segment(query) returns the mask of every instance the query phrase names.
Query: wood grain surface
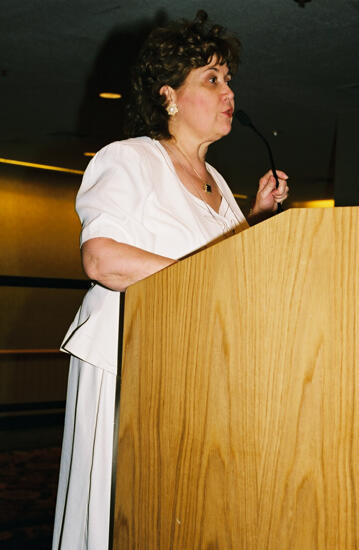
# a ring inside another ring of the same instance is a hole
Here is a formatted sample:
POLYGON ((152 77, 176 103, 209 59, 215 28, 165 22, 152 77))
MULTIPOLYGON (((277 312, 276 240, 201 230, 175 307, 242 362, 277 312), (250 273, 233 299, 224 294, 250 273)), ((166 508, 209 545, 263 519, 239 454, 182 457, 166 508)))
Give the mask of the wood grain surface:
POLYGON ((126 299, 114 535, 114 550, 350 550, 359 549, 359 343, 358 339, 359 283, 359 208, 291 210, 193 256, 128 289, 126 299))

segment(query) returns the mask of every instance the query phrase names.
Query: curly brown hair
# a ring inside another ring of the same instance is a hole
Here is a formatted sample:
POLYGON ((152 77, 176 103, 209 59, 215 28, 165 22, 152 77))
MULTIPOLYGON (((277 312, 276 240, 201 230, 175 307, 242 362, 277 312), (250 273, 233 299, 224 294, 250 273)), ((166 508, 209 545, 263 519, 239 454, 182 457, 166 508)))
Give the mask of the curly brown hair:
POLYGON ((132 95, 127 105, 126 114, 125 132, 127 137, 134 137, 144 135, 157 139, 167 139, 171 137, 168 127, 169 116, 165 108, 166 97, 159 94, 162 85, 168 85, 177 90, 184 82, 187 76, 192 69, 207 65, 215 56, 220 64, 226 64, 231 74, 235 73, 238 67, 239 60, 240 40, 234 35, 228 33, 221 25, 209 25, 206 11, 200 10, 193 21, 183 20, 172 22, 165 27, 160 27, 152 31, 141 49, 138 60, 133 70, 132 77, 132 95))

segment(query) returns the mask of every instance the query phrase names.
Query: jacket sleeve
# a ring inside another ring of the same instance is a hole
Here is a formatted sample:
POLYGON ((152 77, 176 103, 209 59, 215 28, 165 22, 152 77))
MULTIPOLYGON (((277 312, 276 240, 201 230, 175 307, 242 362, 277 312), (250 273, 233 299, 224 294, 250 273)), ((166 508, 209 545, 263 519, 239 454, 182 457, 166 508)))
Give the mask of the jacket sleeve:
POLYGON ((147 168, 145 160, 135 146, 122 142, 115 142, 105 147, 93 158, 85 172, 82 183, 77 196, 76 209, 82 223, 81 244, 92 238, 99 237, 111 238, 119 242, 136 246, 140 243, 150 245, 152 238, 151 233, 144 223, 146 203, 152 191, 152 184, 147 168))

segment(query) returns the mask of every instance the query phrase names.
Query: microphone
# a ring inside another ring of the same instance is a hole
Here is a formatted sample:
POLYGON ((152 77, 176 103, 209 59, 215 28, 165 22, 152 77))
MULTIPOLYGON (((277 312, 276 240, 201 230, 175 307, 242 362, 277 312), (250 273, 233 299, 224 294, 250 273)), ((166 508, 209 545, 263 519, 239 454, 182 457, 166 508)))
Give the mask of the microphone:
MULTIPOLYGON (((265 144, 267 148, 269 156, 272 172, 274 177, 276 181, 276 188, 278 188, 279 184, 278 176, 277 175, 274 161, 273 156, 269 143, 259 130, 255 127, 251 120, 245 111, 241 110, 236 110, 234 115, 240 123, 244 126, 250 127, 262 140, 265 144)), ((281 203, 278 203, 277 209, 277 213, 282 212, 283 208, 281 203)))

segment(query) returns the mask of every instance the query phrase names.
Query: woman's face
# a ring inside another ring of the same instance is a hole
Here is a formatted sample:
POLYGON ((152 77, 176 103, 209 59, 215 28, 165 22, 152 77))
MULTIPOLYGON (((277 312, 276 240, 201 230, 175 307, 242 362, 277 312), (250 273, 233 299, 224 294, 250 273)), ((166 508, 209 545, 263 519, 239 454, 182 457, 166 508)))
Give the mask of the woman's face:
POLYGON ((231 129, 234 106, 234 94, 229 85, 231 78, 227 65, 220 65, 215 58, 208 65, 191 70, 184 82, 177 90, 173 90, 175 95, 174 100, 178 107, 178 112, 175 116, 170 131, 174 136, 178 130, 192 133, 200 142, 213 142, 228 134, 231 129))

